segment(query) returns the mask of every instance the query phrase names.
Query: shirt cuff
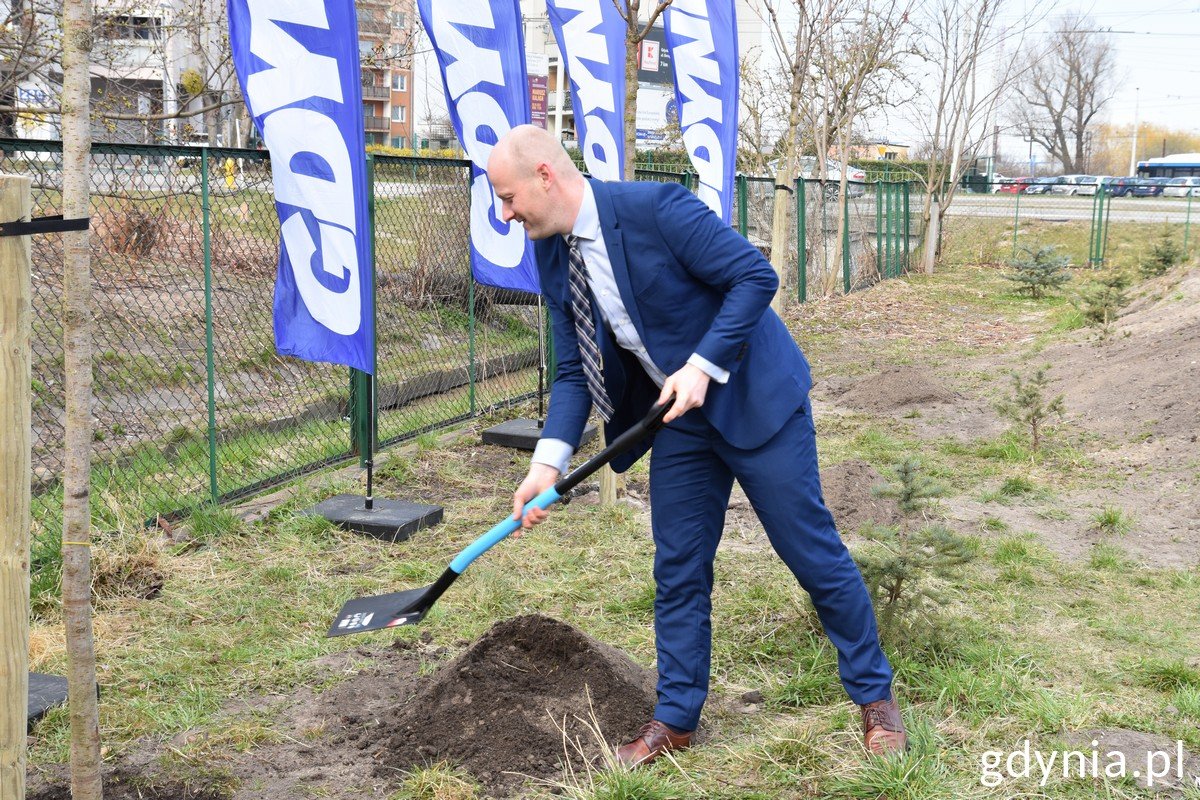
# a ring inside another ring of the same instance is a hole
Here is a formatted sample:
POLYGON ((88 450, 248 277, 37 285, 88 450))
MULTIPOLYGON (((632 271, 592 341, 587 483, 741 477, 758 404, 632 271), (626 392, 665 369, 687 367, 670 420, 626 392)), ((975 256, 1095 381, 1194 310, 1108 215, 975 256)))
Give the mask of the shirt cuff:
POLYGON ((554 467, 559 471, 560 477, 566 474, 574 449, 566 441, 550 438, 543 438, 538 441, 530 461, 554 467))
POLYGON ((698 354, 694 353, 689 358, 687 363, 697 367, 718 384, 726 384, 730 376, 730 372, 717 366, 698 354))

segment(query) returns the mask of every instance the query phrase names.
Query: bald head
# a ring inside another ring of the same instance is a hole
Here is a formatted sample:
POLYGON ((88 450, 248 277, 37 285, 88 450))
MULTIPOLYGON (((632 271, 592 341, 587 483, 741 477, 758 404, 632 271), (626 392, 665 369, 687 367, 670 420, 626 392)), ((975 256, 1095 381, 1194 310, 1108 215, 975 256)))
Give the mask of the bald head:
POLYGON ((530 238, 541 239, 556 234, 567 234, 571 231, 583 197, 585 180, 557 139, 546 130, 530 125, 521 125, 513 128, 500 139, 491 152, 486 169, 491 184, 502 204, 502 220, 507 221, 515 219, 523 224, 530 238))
POLYGON ((563 147, 549 131, 533 125, 520 125, 513 128, 500 139, 490 155, 488 167, 489 174, 498 158, 520 177, 527 177, 536 170, 539 164, 546 164, 556 172, 560 180, 578 179, 582 177, 563 147))

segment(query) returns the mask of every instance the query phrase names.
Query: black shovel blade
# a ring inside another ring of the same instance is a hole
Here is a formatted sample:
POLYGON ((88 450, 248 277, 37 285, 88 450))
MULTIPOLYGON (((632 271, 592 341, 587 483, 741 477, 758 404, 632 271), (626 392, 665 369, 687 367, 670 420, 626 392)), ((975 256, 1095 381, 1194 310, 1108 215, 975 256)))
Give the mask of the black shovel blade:
POLYGON ((327 638, 419 623, 425 617, 433 601, 428 597, 432 586, 404 591, 354 599, 345 603, 327 633, 327 638))

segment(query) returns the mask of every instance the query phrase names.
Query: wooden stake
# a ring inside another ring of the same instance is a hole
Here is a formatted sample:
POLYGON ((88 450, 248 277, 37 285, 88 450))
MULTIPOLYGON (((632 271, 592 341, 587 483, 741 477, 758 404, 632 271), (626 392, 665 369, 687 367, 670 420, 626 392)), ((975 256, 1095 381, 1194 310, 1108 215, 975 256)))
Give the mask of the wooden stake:
MULTIPOLYGON (((29 236, 0 237, 0 421, 0 527, 0 723, 0 797, 21 800, 25 795, 28 676, 31 461, 31 300, 30 277, 31 248, 29 236)), ((31 178, 22 176, 0 175, 0 222, 10 222, 29 218, 31 178)))

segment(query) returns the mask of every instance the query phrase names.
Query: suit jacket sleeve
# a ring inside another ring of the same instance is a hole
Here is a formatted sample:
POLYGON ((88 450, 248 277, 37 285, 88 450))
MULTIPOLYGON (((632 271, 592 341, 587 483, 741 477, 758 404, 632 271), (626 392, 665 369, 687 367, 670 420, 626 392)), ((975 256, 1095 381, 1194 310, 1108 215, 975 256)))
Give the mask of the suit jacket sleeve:
MULTIPOLYGON (((591 397, 581 364, 573 314, 561 301, 557 293, 545 289, 555 284, 552 265, 565 258, 565 245, 557 247, 557 243, 539 242, 537 249, 538 263, 543 294, 550 313, 552 339, 556 361, 556 374, 551 390, 546 422, 541 435, 542 439, 559 439, 577 450, 592 406, 591 397)), ((565 265, 560 271, 565 273, 565 265)))
POLYGON ((736 373, 743 347, 769 307, 778 287, 778 279, 772 267, 759 251, 683 186, 668 184, 659 203, 653 204, 656 224, 664 242, 684 269, 699 280, 721 290, 725 298, 711 326, 695 349, 697 354, 731 373, 736 373))

